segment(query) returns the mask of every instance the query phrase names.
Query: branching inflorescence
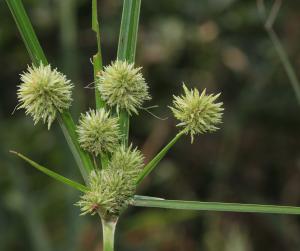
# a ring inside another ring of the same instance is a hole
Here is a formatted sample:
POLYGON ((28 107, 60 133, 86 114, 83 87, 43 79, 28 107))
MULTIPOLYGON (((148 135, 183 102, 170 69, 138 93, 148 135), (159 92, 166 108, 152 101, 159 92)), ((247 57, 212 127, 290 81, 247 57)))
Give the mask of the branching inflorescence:
MULTIPOLYGON (((222 121, 223 103, 216 101, 220 95, 206 94, 205 88, 201 93, 196 89, 189 89, 183 84, 183 95, 174 97, 173 104, 170 108, 179 123, 180 132, 144 167, 144 158, 140 151, 131 145, 127 146, 128 139, 129 115, 138 114, 138 110, 142 108, 145 101, 150 100, 149 88, 141 72, 141 68, 137 68, 130 62, 134 62, 141 1, 124 0, 117 59, 102 70, 102 61, 97 11, 97 0, 92 0, 92 28, 96 32, 98 49, 97 53, 93 58, 97 110, 91 109, 80 117, 78 126, 76 128, 69 110, 72 100, 71 93, 73 86, 66 76, 47 64, 47 60, 39 43, 21 1, 14 1, 6 0, 21 33, 34 65, 28 67, 27 71, 21 74, 21 83, 18 87, 17 95, 19 102, 17 109, 25 108, 25 113, 31 116, 35 124, 41 121, 47 124, 49 129, 56 118, 59 118, 59 122, 86 183, 86 186, 78 183, 54 172, 38 164, 21 154, 11 151, 37 169, 55 179, 84 193, 76 204, 80 209, 82 215, 98 213, 102 217, 103 233, 103 250, 113 251, 114 231, 118 216, 130 205, 179 209, 208 210, 243 212, 300 214, 300 207, 228 203, 216 203, 162 200, 158 198, 148 198, 141 196, 134 197, 137 185, 154 169, 172 146, 185 134, 190 134, 192 143, 195 135, 216 131, 222 121)), ((280 1, 276 1, 272 13, 277 13, 280 1)), ((271 18, 269 24, 275 19, 271 18)))
MULTIPOLYGON (((97 86, 104 101, 106 101, 107 107, 95 110, 91 110, 81 115, 76 131, 78 136, 78 142, 81 148, 94 157, 106 157, 107 162, 101 166, 96 164, 94 168, 89 174, 87 190, 76 205, 81 208, 82 215, 99 213, 102 217, 117 216, 129 205, 133 198, 139 178, 144 166, 144 157, 138 149, 123 144, 118 122, 119 110, 124 109, 130 114, 138 114, 138 109, 141 109, 144 102, 149 99, 148 86, 141 72, 141 68, 135 68, 133 64, 129 64, 125 61, 115 61, 100 72, 97 78, 97 86)), ((55 119, 57 113, 69 108, 71 101, 71 92, 72 86, 65 76, 56 70, 52 70, 50 65, 46 66, 41 64, 37 67, 28 67, 28 72, 21 74, 22 83, 19 88, 18 95, 20 103, 19 108, 26 108, 26 113, 31 115, 35 123, 41 120, 48 123, 49 128, 55 119)), ((217 126, 221 121, 223 108, 221 103, 215 102, 219 95, 207 95, 205 89, 200 95, 197 89, 190 90, 183 84, 184 95, 180 96, 174 96, 173 107, 170 107, 175 117, 181 122, 177 125, 182 128, 180 134, 190 134, 193 142, 194 135, 217 130, 217 126)))

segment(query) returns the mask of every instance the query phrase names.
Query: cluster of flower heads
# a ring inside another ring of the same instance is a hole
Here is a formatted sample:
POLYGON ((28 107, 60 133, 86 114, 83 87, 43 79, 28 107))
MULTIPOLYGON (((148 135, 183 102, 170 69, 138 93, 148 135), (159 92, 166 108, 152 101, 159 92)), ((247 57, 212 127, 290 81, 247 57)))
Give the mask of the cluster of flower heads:
MULTIPOLYGON (((77 129, 79 146, 95 157, 99 156, 108 158, 107 162, 100 170, 97 166, 89 175, 89 191, 83 195, 77 205, 81 207, 82 214, 98 212, 102 215, 117 215, 128 206, 135 192, 137 179, 143 167, 144 159, 141 152, 131 146, 127 147, 120 143, 122 136, 119 129, 118 118, 120 110, 125 110, 131 115, 141 109, 144 102, 150 99, 147 84, 141 73, 141 68, 135 68, 133 64, 122 61, 115 61, 98 74, 96 81, 96 86, 109 111, 104 108, 89 111, 81 115, 77 129)), ((18 108, 24 108, 27 114, 31 115, 35 123, 41 120, 50 127, 57 115, 70 107, 72 99, 71 92, 73 86, 65 76, 49 65, 45 66, 41 64, 37 66, 28 67, 28 71, 20 75, 22 82, 19 86, 18 93, 19 104, 18 108)), ((174 97, 173 106, 170 107, 175 117, 180 121, 178 125, 183 133, 191 135, 192 143, 195 135, 217 130, 222 118, 223 104, 215 102, 219 95, 207 95, 205 90, 200 94, 197 89, 189 89, 183 84, 184 95, 174 97)))
POLYGON ((136 187, 136 180, 142 169, 144 162, 144 158, 140 152, 135 148, 130 147, 126 148, 123 146, 119 146, 113 154, 109 163, 108 166, 100 170, 91 171, 89 185, 90 190, 84 194, 76 205, 80 206, 82 215, 89 214, 94 214, 98 212, 104 217, 107 215, 119 215, 129 204, 132 200, 136 187))

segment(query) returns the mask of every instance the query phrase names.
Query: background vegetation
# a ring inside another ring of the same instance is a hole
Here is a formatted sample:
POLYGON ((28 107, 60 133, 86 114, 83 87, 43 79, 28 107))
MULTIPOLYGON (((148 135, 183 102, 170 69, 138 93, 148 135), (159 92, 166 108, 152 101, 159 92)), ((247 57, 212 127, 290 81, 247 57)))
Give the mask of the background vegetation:
MULTIPOLYGON (((221 91, 226 110, 222 129, 216 133, 200 137, 191 146, 188 137, 181 140, 139 190, 139 194, 176 199, 295 205, 300 205, 299 183, 300 179, 300 126, 299 106, 287 76, 261 22, 255 1, 219 0, 190 0, 183 2, 179 0, 143 1, 137 56, 137 64, 142 65, 154 99, 151 103, 161 106, 152 112, 161 117, 171 117, 170 110, 165 107, 171 103, 171 93, 180 93, 182 81, 201 89, 206 88, 211 92, 221 91)), ((50 132, 43 125, 33 126, 32 121, 19 111, 11 115, 16 105, 16 86, 20 73, 30 61, 5 2, 0 1, 0 159, 0 250, 43 250, 96 250, 100 248, 97 217, 78 217, 80 210, 72 205, 78 200, 78 193, 48 178, 10 155, 7 150, 15 149, 67 176, 79 180, 80 175, 57 124, 50 132)), ((167 250, 243 251, 278 250, 295 251, 300 249, 300 226, 299 217, 226 213, 208 213, 136 208, 130 210, 121 218, 117 236, 117 250, 167 250)), ((93 81, 93 73, 90 58, 96 51, 94 34, 91 30, 90 1, 76 0, 28 0, 23 2, 28 10, 50 62, 68 75, 76 83, 73 111, 75 117, 94 104, 93 89, 82 89, 93 81)), ((172 119, 161 121, 145 113, 132 121, 133 140, 149 158, 176 132, 175 123, 172 119)), ((296 70, 300 68, 300 31, 298 27, 300 20, 300 3, 296 1, 285 1, 274 26, 296 70)), ((121 0, 102 0, 100 4, 101 29, 104 60, 105 65, 116 57, 121 11, 121 0)))

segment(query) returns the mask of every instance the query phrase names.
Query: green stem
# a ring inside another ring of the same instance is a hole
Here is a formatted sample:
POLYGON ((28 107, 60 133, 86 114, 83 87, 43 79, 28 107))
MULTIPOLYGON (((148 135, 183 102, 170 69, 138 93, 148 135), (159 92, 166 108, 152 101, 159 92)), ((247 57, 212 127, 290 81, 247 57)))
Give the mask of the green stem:
POLYGON ((69 111, 64 111, 63 113, 59 114, 58 119, 59 124, 63 132, 67 142, 75 158, 75 160, 86 183, 88 182, 88 175, 91 170, 93 170, 93 163, 89 155, 80 148, 77 138, 78 138, 76 131, 75 125, 71 115, 69 111))
MULTIPOLYGON (((96 81, 97 75, 102 69, 103 65, 102 60, 101 45, 100 40, 101 42, 100 35, 100 28, 98 18, 98 9, 97 0, 92 0, 92 30, 96 33, 97 45, 97 52, 93 57, 94 78, 94 81, 96 81)), ((105 106, 105 104, 101 97, 100 93, 96 87, 95 89, 95 93, 96 107, 97 109, 101 108, 105 106)))
POLYGON ((102 219, 103 240, 103 251, 113 251, 114 249, 114 241, 115 231, 118 219, 102 219))
POLYGON ((119 121, 120 131, 123 133, 122 138, 123 142, 122 142, 126 147, 128 144, 129 127, 129 124, 130 122, 128 113, 124 110, 121 110, 119 116, 119 121))
MULTIPOLYGON (((121 23, 119 39, 117 55, 117 59, 122 61, 126 61, 130 63, 134 63, 135 59, 137 40, 139 21, 140 12, 141 4, 141 0, 123 0, 123 7, 121 23)), ((123 142, 126 146, 128 144, 129 130, 129 124, 130 117, 128 113, 124 110, 125 111, 121 111, 119 117, 120 129, 122 133, 123 142)))
POLYGON ((137 180, 137 185, 148 175, 149 175, 162 159, 173 145, 184 135, 184 131, 181 131, 155 156, 144 168, 137 180))

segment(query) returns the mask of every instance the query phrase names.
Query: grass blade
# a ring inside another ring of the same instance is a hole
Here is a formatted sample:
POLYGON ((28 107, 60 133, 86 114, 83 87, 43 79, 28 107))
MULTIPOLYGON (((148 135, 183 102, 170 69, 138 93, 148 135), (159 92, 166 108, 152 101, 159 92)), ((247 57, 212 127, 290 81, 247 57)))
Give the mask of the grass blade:
MULTIPOLYGON (((135 62, 135 58, 139 21, 141 2, 141 0, 124 0, 123 4, 123 8, 119 40, 117 56, 118 60, 127 61, 131 63, 135 62)), ((129 128, 129 114, 125 111, 120 111, 119 121, 120 127, 123 137, 123 142, 126 146, 128 144, 129 128)))
MULTIPOLYGON (((102 59, 101 47, 100 38, 100 31, 98 19, 98 9, 97 0, 92 0, 92 30, 96 33, 97 45, 97 52, 93 57, 94 78, 95 81, 96 79, 97 74, 101 71, 103 66, 102 59)), ((100 95, 100 94, 96 87, 95 90, 95 94, 96 108, 98 109, 105 106, 105 104, 100 95)))
MULTIPOLYGON (((47 60, 38 40, 30 21, 27 15, 21 0, 6 0, 7 3, 14 18, 18 28, 20 32, 29 54, 34 64, 38 64, 41 62, 44 64, 48 64, 47 60)), ((59 123, 62 130, 77 163, 84 179, 87 181, 87 175, 89 171, 93 169, 93 165, 89 155, 80 148, 77 141, 77 136, 75 130, 75 125, 69 111, 65 111, 59 118, 59 123)))
POLYGON ((231 212, 252 213, 275 214, 281 214, 300 215, 300 207, 284 206, 270 205, 248 204, 231 203, 209 202, 190 201, 168 200, 164 200, 152 199, 144 198, 140 196, 135 196, 132 205, 140 207, 163 208, 168 209, 187 210, 210 211, 231 212))
POLYGON ((265 29, 272 43, 288 77, 296 98, 299 105, 300 105, 300 83, 296 73, 295 69, 292 65, 291 61, 290 61, 286 52, 283 45, 273 27, 279 12, 282 4, 282 0, 275 0, 267 16, 266 11, 264 0, 257 0, 257 7, 260 15, 264 23, 265 29))
POLYGON ((135 62, 135 58, 137 39, 138 29, 141 3, 141 0, 124 0, 122 16, 118 48, 118 52, 117 56, 119 60, 127 61, 131 63, 135 62))
POLYGON ((148 175, 149 175, 162 159, 173 145, 175 144, 184 133, 182 131, 176 135, 158 154, 146 165, 137 180, 137 184, 138 184, 148 175))
POLYGON ((86 183, 88 180, 88 174, 92 169, 93 171, 93 163, 89 155, 84 151, 80 148, 77 138, 78 138, 76 131, 75 125, 71 115, 69 111, 65 111, 58 116, 58 120, 61 128, 68 144, 74 156, 76 162, 85 181, 86 183))
POLYGON ((48 64, 47 60, 38 40, 30 21, 27 15, 21 0, 6 0, 6 2, 13 16, 17 26, 21 34, 21 35, 31 59, 34 64, 37 65, 41 62, 46 65, 47 64, 48 64))
POLYGON ((72 187, 82 192, 84 192, 88 191, 88 188, 85 186, 81 184, 67 178, 50 170, 47 168, 42 166, 30 159, 23 155, 19 153, 14 151, 11 151, 9 152, 16 155, 25 161, 38 170, 49 176, 54 179, 72 187))

